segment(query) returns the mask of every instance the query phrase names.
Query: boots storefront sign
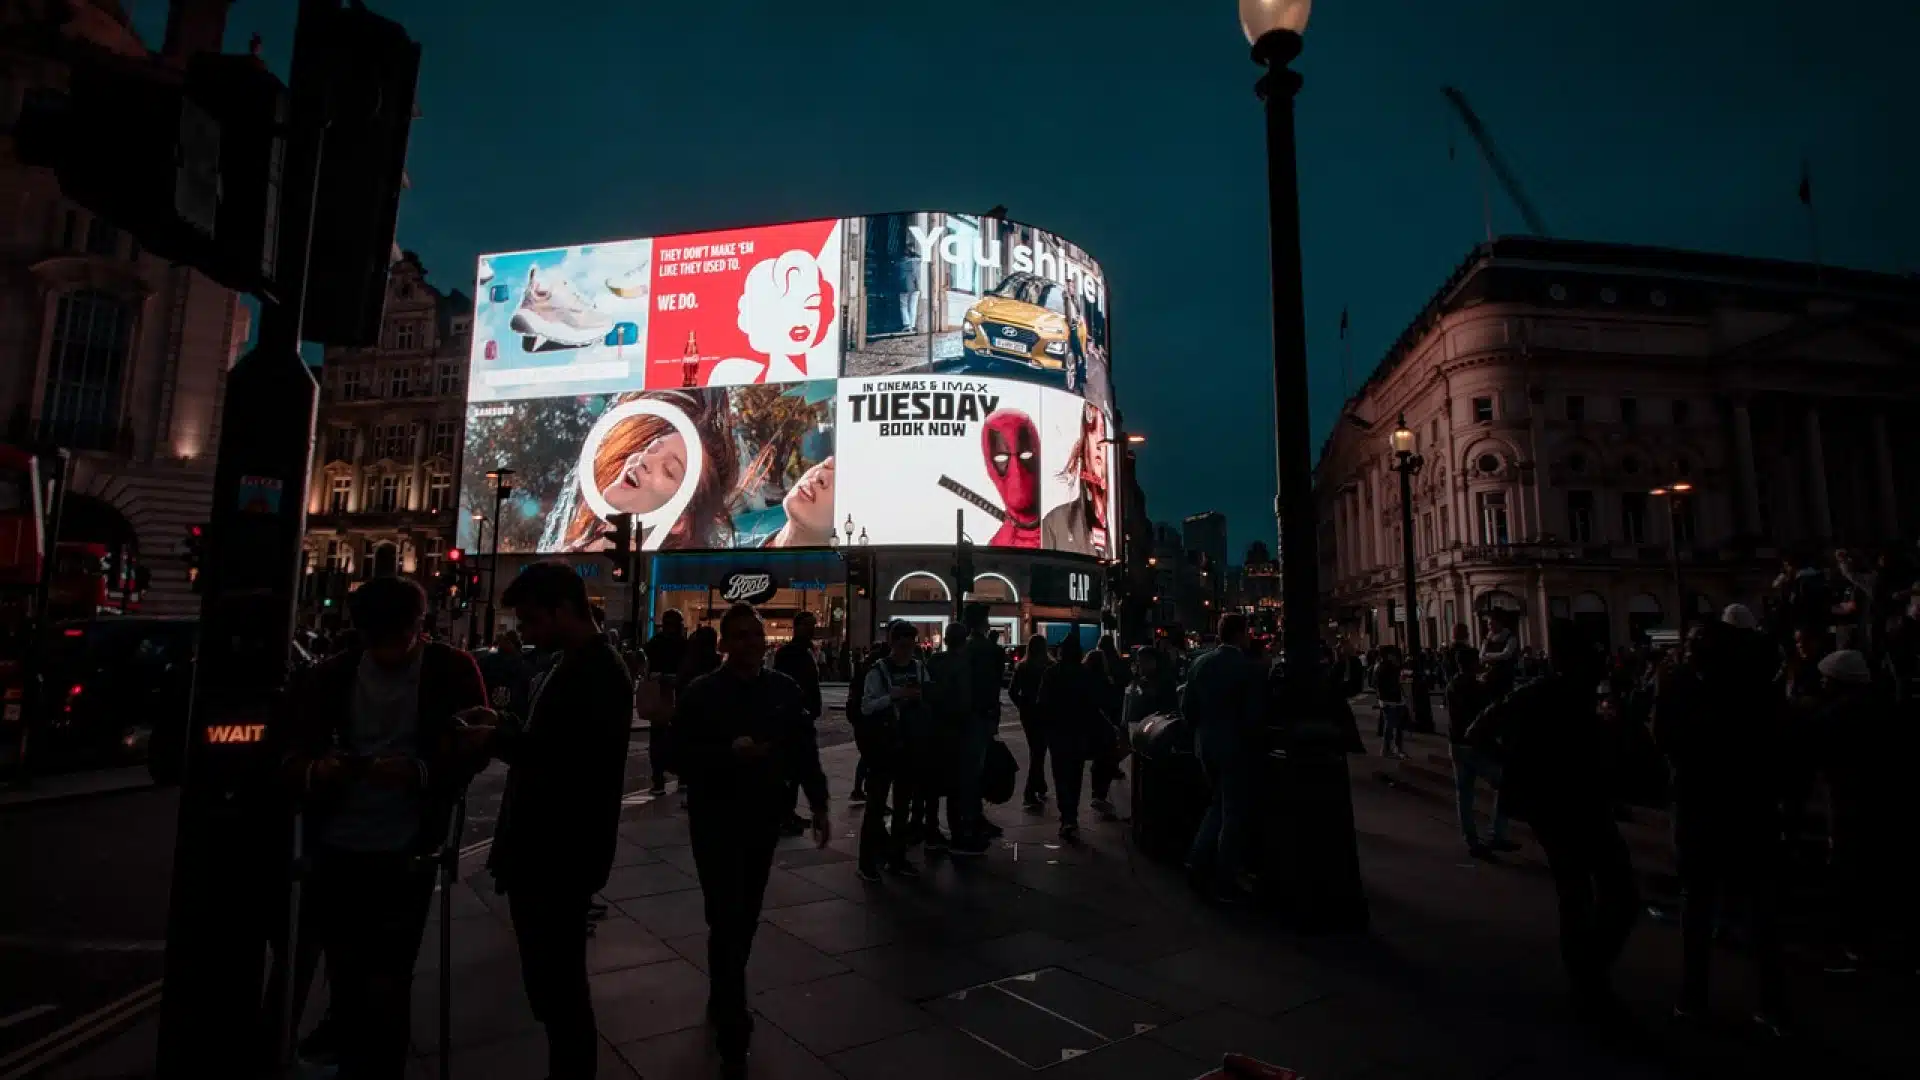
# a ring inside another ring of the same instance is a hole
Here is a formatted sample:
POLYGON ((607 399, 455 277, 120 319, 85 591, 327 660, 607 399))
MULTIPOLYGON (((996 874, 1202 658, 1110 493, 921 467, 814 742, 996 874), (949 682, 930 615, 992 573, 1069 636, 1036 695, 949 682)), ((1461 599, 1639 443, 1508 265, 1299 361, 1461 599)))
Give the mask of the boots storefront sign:
POLYGON ((763 570, 740 570, 727 575, 719 585, 722 603, 745 603, 756 606, 764 603, 775 595, 778 588, 771 573, 763 570))

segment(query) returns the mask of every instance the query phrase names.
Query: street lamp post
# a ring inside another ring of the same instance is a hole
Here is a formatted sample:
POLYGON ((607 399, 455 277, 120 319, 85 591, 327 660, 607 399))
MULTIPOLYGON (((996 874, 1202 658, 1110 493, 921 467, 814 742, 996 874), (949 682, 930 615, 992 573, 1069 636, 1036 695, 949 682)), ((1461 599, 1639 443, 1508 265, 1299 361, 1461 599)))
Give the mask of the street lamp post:
MULTIPOLYGON (((475 597, 470 595, 466 597, 469 616, 467 647, 471 649, 478 647, 479 635, 478 621, 479 615, 479 606, 475 597)), ((476 530, 474 552, 484 549, 488 517, 476 509, 471 515, 476 530)))
POLYGON ((1395 462, 1388 467, 1398 473, 1401 506, 1402 550, 1407 657, 1410 671, 1414 726, 1417 731, 1430 732, 1435 729, 1430 701, 1419 661, 1420 635, 1416 580, 1416 555, 1413 510, 1413 480, 1423 468, 1424 458, 1414 451, 1415 436, 1402 413, 1390 439, 1395 462))
POLYGON ((497 579, 498 560, 502 519, 501 512, 505 500, 513 491, 511 480, 515 471, 504 467, 488 471, 485 475, 488 481, 492 483, 494 492, 494 505, 492 543, 489 554, 487 613, 487 622, 485 630, 485 645, 492 646, 495 637, 497 618, 497 599, 500 591, 497 579))
POLYGON ((1677 481, 1663 487, 1657 487, 1648 492, 1652 496, 1665 499, 1669 512, 1668 546, 1673 588, 1675 593, 1676 628, 1683 636, 1687 629, 1688 612, 1683 584, 1677 537, 1683 506, 1683 498, 1694 488, 1688 481, 1677 481))
POLYGON ((1333 699, 1321 672, 1317 530, 1313 487, 1293 99, 1303 82, 1289 66, 1301 51, 1312 0, 1238 0, 1239 16, 1255 62, 1267 70, 1255 85, 1266 120, 1274 365, 1274 404, 1278 534, 1283 560, 1283 683, 1276 713, 1284 725, 1277 791, 1285 791, 1284 802, 1263 813, 1278 831, 1278 855, 1266 866, 1284 883, 1282 900, 1302 927, 1348 930, 1363 929, 1368 921, 1367 901, 1360 877, 1346 754, 1354 736, 1351 713, 1333 699))

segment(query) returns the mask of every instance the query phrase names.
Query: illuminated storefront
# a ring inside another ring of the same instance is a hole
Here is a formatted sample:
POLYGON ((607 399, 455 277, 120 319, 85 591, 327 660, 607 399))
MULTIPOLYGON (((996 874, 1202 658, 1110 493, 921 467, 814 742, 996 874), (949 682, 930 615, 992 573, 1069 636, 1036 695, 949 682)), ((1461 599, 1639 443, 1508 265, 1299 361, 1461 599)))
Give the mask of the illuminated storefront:
POLYGON ((650 625, 657 626, 668 610, 680 612, 689 630, 702 626, 718 627, 720 618, 734 602, 752 603, 765 619, 769 640, 778 643, 791 639, 793 620, 801 611, 812 612, 819 630, 816 637, 823 642, 839 642, 846 622, 847 600, 845 562, 833 552, 803 552, 783 553, 764 551, 751 553, 711 553, 656 556, 649 560, 650 625))

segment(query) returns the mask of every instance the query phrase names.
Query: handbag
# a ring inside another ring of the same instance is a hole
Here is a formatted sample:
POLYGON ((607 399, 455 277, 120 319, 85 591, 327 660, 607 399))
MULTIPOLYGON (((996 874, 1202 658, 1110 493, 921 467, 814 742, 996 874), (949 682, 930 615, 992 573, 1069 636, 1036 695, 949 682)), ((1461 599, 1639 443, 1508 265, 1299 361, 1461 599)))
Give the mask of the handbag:
POLYGON ((989 743, 981 777, 981 796, 987 803, 999 805, 1010 801, 1016 788, 1018 765, 1010 749, 997 738, 989 743))
POLYGON ((662 725, 670 723, 674 706, 674 697, 669 687, 661 680, 646 678, 637 683, 635 691, 635 711, 640 720, 650 725, 662 725))

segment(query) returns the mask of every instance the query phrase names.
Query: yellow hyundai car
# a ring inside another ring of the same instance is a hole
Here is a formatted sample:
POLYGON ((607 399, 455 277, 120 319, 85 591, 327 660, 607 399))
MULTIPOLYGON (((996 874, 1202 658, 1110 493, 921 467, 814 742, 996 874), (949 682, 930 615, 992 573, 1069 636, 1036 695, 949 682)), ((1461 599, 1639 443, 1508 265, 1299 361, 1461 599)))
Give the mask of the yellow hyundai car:
POLYGON ((1071 359, 1076 337, 1083 332, 1066 312, 1067 297, 1063 286, 1023 271, 1013 273, 966 311, 962 326, 962 342, 969 355, 1012 361, 1050 370, 1063 370, 1071 359))

